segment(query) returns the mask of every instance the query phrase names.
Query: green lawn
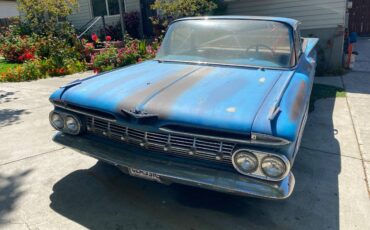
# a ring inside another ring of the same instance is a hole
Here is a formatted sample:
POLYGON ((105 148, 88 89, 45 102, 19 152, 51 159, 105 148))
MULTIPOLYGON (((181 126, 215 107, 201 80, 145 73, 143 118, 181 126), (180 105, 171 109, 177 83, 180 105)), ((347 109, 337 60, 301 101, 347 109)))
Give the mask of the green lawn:
POLYGON ((0 73, 2 73, 6 71, 6 70, 10 68, 14 68, 20 64, 13 63, 9 63, 5 61, 5 58, 4 60, 1 56, 0 59, 0 73))

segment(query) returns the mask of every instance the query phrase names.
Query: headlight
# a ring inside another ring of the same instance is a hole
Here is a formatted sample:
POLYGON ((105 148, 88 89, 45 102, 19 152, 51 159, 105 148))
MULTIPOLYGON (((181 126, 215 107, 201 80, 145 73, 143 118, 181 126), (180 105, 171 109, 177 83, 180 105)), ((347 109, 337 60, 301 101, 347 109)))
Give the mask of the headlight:
POLYGON ((60 114, 53 112, 52 111, 49 117, 51 125, 56 129, 59 130, 63 129, 64 125, 64 121, 62 116, 60 114))
POLYGON ((285 164, 280 158, 272 156, 267 156, 269 157, 265 157, 262 161, 261 167, 264 174, 269 177, 273 178, 277 178, 281 177, 285 173, 287 169, 285 164))
POLYGON ((256 156, 252 153, 247 151, 241 150, 243 151, 238 151, 233 154, 232 158, 232 162, 236 170, 242 174, 246 174, 244 175, 254 172, 258 167, 258 160, 256 156))
POLYGON ((75 135, 79 134, 81 127, 81 125, 78 119, 72 116, 67 115, 65 122, 66 126, 65 128, 68 133, 75 135))

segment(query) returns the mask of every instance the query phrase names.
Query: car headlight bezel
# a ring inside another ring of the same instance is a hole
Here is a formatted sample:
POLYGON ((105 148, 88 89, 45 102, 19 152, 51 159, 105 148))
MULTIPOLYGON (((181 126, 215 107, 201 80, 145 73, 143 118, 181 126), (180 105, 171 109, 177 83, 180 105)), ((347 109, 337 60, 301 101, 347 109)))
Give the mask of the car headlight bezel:
POLYGON ((235 169, 240 173, 244 175, 248 175, 254 172, 258 169, 259 165, 259 162, 257 157, 252 152, 242 149, 237 151, 232 155, 232 163, 235 169), (237 162, 239 156, 242 157, 246 157, 250 159, 248 160, 254 161, 255 166, 251 167, 251 169, 247 171, 242 169, 242 165, 241 164, 237 162))
POLYGON ((273 156, 265 156, 261 161, 261 169, 262 171, 267 177, 272 178, 280 178, 284 175, 287 170, 287 167, 283 160, 279 157, 273 156), (279 174, 275 176, 273 176, 267 172, 263 165, 269 160, 271 161, 275 161, 273 162, 278 164, 275 165, 279 165, 280 164, 283 169, 283 171, 279 174))
POLYGON ((65 125, 64 117, 59 113, 54 111, 51 111, 49 115, 49 120, 52 127, 57 130, 63 130, 65 125), (58 125, 56 125, 54 119, 52 118, 56 116, 60 116, 59 117, 61 121, 61 125, 59 128, 58 125))
POLYGON ((240 174, 260 179, 263 179, 271 181, 280 181, 284 179, 290 172, 290 168, 291 168, 290 162, 285 155, 274 153, 269 152, 265 152, 260 150, 245 148, 241 148, 234 151, 231 157, 232 163, 235 170, 240 174), (249 152, 251 153, 257 158, 258 162, 258 166, 256 170, 249 172, 244 172, 238 168, 234 161, 235 156, 240 152, 249 152), (262 169, 262 163, 264 160, 269 158, 270 157, 276 158, 278 159, 283 163, 285 167, 285 171, 278 177, 272 177, 266 174, 262 169))
POLYGON ((79 118, 78 117, 71 114, 66 114, 65 119, 64 118, 65 123, 64 132, 65 132, 72 135, 78 135, 81 131, 82 124, 79 118), (76 129, 72 130, 74 129, 69 128, 68 120, 71 120, 75 122, 76 128, 76 129))
POLYGON ((67 134, 74 135, 79 135, 83 130, 83 124, 78 116, 74 114, 67 112, 56 110, 52 110, 49 115, 49 119, 51 126, 57 130, 67 134), (53 116, 55 116, 55 115, 59 116, 62 119, 63 123, 63 127, 59 126, 61 127, 56 126, 53 122, 53 116), (68 120, 72 120, 71 119, 75 122, 76 128, 74 129, 69 128, 68 120))

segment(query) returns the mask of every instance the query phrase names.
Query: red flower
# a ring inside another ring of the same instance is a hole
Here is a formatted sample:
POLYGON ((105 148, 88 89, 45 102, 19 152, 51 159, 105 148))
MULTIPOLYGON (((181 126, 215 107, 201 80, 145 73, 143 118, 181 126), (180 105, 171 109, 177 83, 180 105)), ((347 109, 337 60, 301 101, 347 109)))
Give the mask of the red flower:
POLYGON ((30 53, 28 52, 24 54, 24 59, 29 60, 33 59, 35 57, 30 53))
POLYGON ((110 36, 106 36, 106 41, 111 41, 112 39, 112 37, 110 36))
POLYGON ((98 38, 98 37, 94 32, 91 37, 94 42, 97 42, 98 38))

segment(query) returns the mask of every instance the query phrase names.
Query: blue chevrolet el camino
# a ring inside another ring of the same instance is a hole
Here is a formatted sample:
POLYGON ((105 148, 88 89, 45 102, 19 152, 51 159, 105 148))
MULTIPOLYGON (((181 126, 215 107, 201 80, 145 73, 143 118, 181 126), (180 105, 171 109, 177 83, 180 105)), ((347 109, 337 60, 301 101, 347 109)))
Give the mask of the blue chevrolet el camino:
POLYGON ((217 17, 199 17, 179 19, 170 24, 156 59, 72 82, 60 88, 51 95, 50 100, 55 108, 50 114, 51 126, 60 131, 53 138, 55 142, 116 166, 130 175, 167 184, 177 183, 240 195, 272 199, 283 199, 289 197, 295 185, 295 180, 291 170, 297 153, 307 117, 316 64, 316 38, 301 38, 299 31, 299 22, 293 19, 268 17, 221 16, 217 17))

